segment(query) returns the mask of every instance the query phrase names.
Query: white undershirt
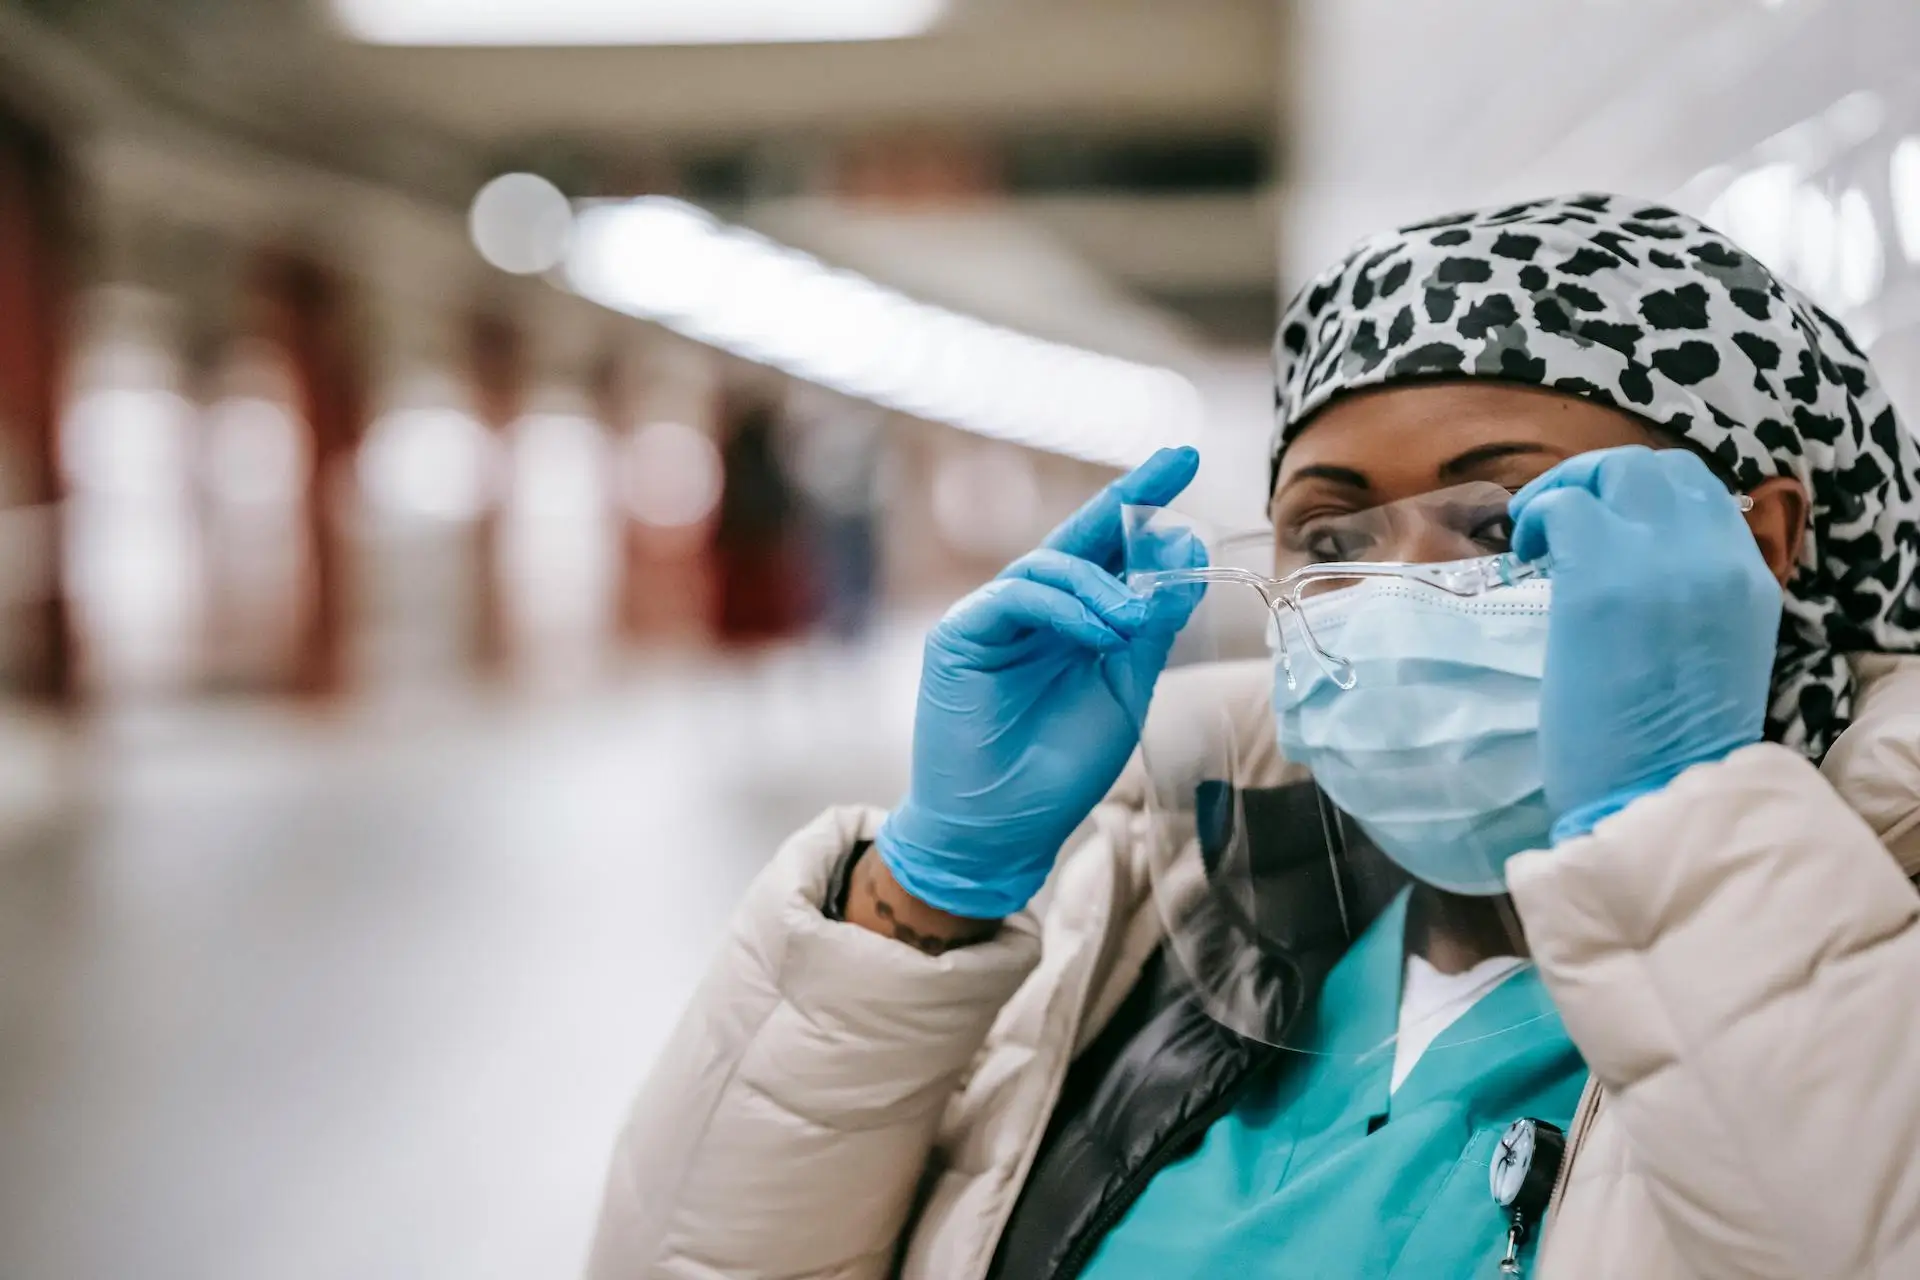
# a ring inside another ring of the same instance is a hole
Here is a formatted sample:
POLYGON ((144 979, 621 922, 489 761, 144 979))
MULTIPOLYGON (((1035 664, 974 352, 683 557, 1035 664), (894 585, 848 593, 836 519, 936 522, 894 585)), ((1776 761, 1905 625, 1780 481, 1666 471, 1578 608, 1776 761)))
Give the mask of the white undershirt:
POLYGON ((1404 975, 1390 1091, 1396 1091, 1434 1040, 1510 974, 1520 969, 1524 962, 1516 956, 1492 956, 1461 974, 1443 974, 1420 956, 1408 956, 1404 975))

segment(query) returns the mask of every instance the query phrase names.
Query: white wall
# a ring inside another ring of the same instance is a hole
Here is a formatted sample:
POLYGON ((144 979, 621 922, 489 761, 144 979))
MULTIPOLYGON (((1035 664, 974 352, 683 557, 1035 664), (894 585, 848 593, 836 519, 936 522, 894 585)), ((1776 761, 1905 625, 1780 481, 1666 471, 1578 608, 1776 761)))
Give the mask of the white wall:
POLYGON ((1283 218, 1283 277, 1295 284, 1366 231, 1450 208, 1585 187, 1666 197, 1708 165, 1728 160, 1858 88, 1886 94, 1897 118, 1920 96, 1920 7, 1911 0, 1305 0, 1298 0, 1289 188, 1283 218))
MULTIPOLYGON (((1721 195, 1733 179, 1769 163, 1791 170, 1790 230, 1779 253, 1747 240, 1747 247, 1832 309, 1887 368, 1920 347, 1920 245, 1911 258, 1893 229, 1901 214, 1888 182, 1889 159, 1901 138, 1920 135, 1920 2, 1904 0, 1298 0, 1289 174, 1280 230, 1283 288, 1288 292, 1369 231, 1452 209, 1571 190, 1612 190, 1668 200, 1741 238, 1721 195), (1835 236, 1831 217, 1801 217, 1804 203, 1828 207, 1857 190, 1873 211, 1872 253, 1882 263, 1869 291, 1837 290, 1833 273, 1803 261, 1831 262, 1833 254, 1796 251, 1808 237, 1835 236)), ((1920 381, 1893 367, 1888 378, 1910 421, 1920 420, 1920 381)), ((1920 230, 1920 182, 1906 212, 1920 230)))

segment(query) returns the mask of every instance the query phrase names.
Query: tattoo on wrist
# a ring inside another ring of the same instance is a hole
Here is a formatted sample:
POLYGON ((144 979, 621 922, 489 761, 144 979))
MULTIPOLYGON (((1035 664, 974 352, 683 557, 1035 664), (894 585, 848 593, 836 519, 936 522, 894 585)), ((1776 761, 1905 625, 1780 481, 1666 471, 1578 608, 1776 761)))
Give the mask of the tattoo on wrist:
POLYGON ((992 936, 999 926, 997 921, 979 922, 979 928, 957 933, 942 933, 923 930, 900 918, 894 904, 881 894, 872 871, 870 860, 862 859, 863 864, 855 869, 855 879, 863 894, 871 900, 874 916, 883 923, 887 935, 930 956, 939 956, 950 950, 982 941, 992 936))

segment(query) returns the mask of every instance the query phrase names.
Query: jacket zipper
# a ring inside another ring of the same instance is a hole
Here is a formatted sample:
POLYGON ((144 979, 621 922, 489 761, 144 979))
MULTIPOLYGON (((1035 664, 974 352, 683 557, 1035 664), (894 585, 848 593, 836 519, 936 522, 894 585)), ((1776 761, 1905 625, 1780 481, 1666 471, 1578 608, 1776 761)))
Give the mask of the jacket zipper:
POLYGON ((1552 1224, 1557 1216, 1575 1157, 1597 1115, 1601 1098, 1601 1091, 1597 1082, 1590 1076, 1583 1091, 1572 1122, 1566 1148, 1551 1192, 1542 1227, 1542 1231, 1552 1224))
POLYGON ((1130 1208, 1152 1178, 1165 1165, 1161 1157, 1170 1150, 1177 1150, 1196 1134, 1202 1133, 1229 1110, 1237 1099, 1239 1090, 1228 1086, 1213 1103, 1197 1112, 1166 1136, 1152 1154, 1102 1207, 1052 1273, 1048 1280, 1076 1280, 1099 1245, 1130 1208))

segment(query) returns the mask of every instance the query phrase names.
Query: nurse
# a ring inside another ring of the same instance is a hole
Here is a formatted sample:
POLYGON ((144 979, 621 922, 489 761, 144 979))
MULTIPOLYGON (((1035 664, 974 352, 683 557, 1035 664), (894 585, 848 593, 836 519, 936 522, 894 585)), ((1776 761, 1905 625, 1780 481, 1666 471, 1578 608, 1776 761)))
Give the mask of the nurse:
POLYGON ((1920 894, 1920 488, 1920 456, 1863 355, 1835 323, 1713 230, 1645 201, 1591 194, 1455 215, 1372 237, 1302 290, 1282 320, 1271 497, 1276 573, 1298 561, 1450 561, 1460 554, 1366 547, 1355 528, 1438 529, 1472 555, 1549 568, 1540 581, 1453 602, 1379 580, 1300 598, 1294 614, 1395 711, 1350 715, 1332 665, 1165 671, 1197 595, 1128 585, 1128 507, 1171 502, 1195 473, 1190 450, 1158 454, 949 614, 928 636, 908 793, 891 812, 832 809, 777 851, 641 1094, 615 1156, 590 1268, 595 1277, 1385 1277, 1901 1276, 1920 1273, 1920 894), (1245 725, 1247 773, 1232 778, 1245 859, 1202 854, 1202 898, 1327 829, 1350 833, 1331 876, 1306 876, 1244 921, 1278 978, 1223 986, 1217 955, 1165 909, 1164 780, 1132 758, 1149 710, 1245 725), (1459 487, 1501 494, 1493 518, 1457 519, 1459 487), (1326 822, 1294 803, 1301 786, 1329 801, 1326 822))

